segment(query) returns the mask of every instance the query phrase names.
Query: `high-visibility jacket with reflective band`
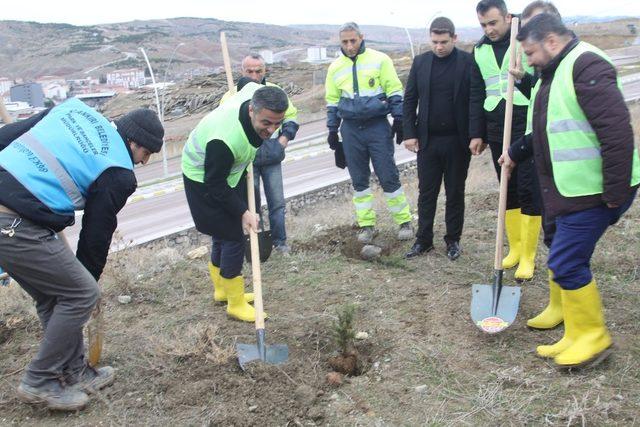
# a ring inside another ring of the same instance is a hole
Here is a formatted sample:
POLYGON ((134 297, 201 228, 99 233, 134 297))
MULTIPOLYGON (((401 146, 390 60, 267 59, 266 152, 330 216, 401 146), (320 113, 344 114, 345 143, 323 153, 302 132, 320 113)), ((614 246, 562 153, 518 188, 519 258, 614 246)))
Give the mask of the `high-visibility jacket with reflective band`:
MULTIPOLYGON (((601 194, 603 190, 603 163, 601 155, 601 145, 578 102, 574 87, 573 70, 575 62, 580 55, 587 52, 592 52, 611 62, 607 55, 599 49, 585 42, 580 42, 563 59, 556 70, 551 84, 548 105, 546 130, 549 146, 554 181, 561 195, 568 197, 574 197, 601 194)), ((633 148, 632 173, 630 185, 634 186, 640 183, 640 161, 637 148, 633 148)), ((538 93, 540 80, 532 93, 532 99, 538 93)), ((621 84, 618 79, 618 86, 621 90, 621 84)))
POLYGON ((236 187, 247 166, 253 162, 257 148, 251 145, 245 133, 239 118, 239 111, 242 104, 251 99, 253 95, 262 85, 255 83, 248 83, 242 90, 230 98, 222 105, 203 118, 191 133, 183 150, 182 161, 182 171, 187 178, 200 183, 204 183, 204 164, 207 144, 214 140, 219 140, 228 146, 234 157, 234 162, 227 180, 228 185, 232 188, 236 187))
MULTIPOLYGON (((297 122, 297 108, 292 104, 290 99, 288 97, 288 107, 285 113, 283 124, 290 121, 297 122)), ((221 105, 229 99, 232 95, 230 91, 227 91, 219 101, 219 105, 221 105)), ((264 84, 267 86, 277 87, 283 89, 277 85, 268 81, 264 84)))
POLYGON ((343 54, 331 64, 328 70, 325 85, 326 92, 325 97, 328 107, 337 107, 341 118, 362 120, 385 116, 391 112, 386 98, 395 96, 403 97, 403 88, 390 57, 383 53, 367 47, 363 52, 356 56, 355 61, 343 54))
MULTIPOLYGON (((486 96, 483 108, 487 111, 493 111, 502 99, 506 100, 507 96, 510 55, 510 49, 505 54, 501 66, 498 65, 493 48, 490 44, 483 44, 474 48, 474 53, 475 59, 480 69, 485 84, 486 96)), ((526 96, 521 93, 515 86, 513 99, 514 105, 523 106, 529 105, 529 101, 526 96)), ((527 65, 526 58, 523 53, 522 64, 526 73, 533 74, 533 69, 527 65)))
POLYGON ((0 153, 0 165, 12 175, 39 200, 55 213, 62 215, 73 215, 74 211, 84 209, 89 188, 98 177, 108 168, 117 167, 133 170, 132 160, 123 140, 113 125, 103 116, 79 100, 73 98, 55 107, 30 130, 15 140, 0 153))

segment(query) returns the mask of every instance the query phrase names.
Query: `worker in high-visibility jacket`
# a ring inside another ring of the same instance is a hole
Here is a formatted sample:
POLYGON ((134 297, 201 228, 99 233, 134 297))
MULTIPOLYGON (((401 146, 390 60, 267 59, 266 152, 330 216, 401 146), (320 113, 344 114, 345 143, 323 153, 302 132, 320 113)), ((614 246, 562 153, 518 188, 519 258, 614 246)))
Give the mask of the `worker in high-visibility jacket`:
MULTIPOLYGON (((289 98, 289 106, 285 114, 284 122, 276 134, 264 141, 258 149, 253 163, 254 167, 254 184, 258 202, 260 198, 260 184, 262 180, 267 203, 269 222, 274 249, 277 253, 288 255, 290 251, 287 241, 285 222, 285 212, 286 204, 284 194, 282 171, 282 162, 285 157, 285 150, 288 145, 295 137, 299 128, 297 121, 297 109, 289 98)), ((266 66, 264 58, 260 54, 252 53, 243 59, 241 67, 242 77, 263 85, 280 87, 266 79, 266 66)), ((232 94, 229 90, 220 101, 221 106, 232 94)), ((259 210, 261 203, 256 203, 259 210)))
POLYGON ((531 65, 541 69, 540 79, 533 91, 533 111, 529 114, 533 139, 522 139, 499 159, 509 169, 533 154, 541 187, 545 214, 554 219, 556 227, 549 253, 548 265, 552 275, 549 303, 536 319, 538 325, 546 324, 549 329, 564 322, 564 337, 556 343, 537 347, 538 355, 552 359, 563 368, 597 364, 609 354, 612 341, 605 325, 600 296, 590 268, 590 261, 598 241, 610 225, 616 223, 633 202, 640 182, 640 162, 628 111, 614 65, 604 52, 588 43, 582 42, 565 26, 557 15, 543 13, 534 17, 521 30, 518 37, 531 65))
POLYGON ((376 218, 373 193, 370 187, 370 161, 383 189, 388 207, 394 220, 399 225, 398 240, 408 240, 413 238, 410 208, 400 182, 398 170, 394 160, 393 134, 398 145, 402 142, 402 111, 403 89, 391 59, 384 53, 365 47, 364 37, 357 24, 351 22, 343 25, 339 31, 342 55, 330 65, 326 78, 327 126, 329 130, 328 142, 333 151, 342 143, 348 169, 355 192, 353 199, 359 231, 358 240, 363 243, 370 243, 376 234, 376 218), (393 127, 389 124, 387 116, 390 112, 393 118, 393 127), (338 133, 339 129, 342 137, 341 143, 338 133))
POLYGON ((253 299, 253 294, 245 294, 242 270, 246 238, 243 234, 251 229, 258 232, 258 216, 248 210, 246 171, 252 164, 257 150, 282 124, 288 105, 287 96, 280 88, 250 82, 222 105, 203 118, 191 133, 182 153, 182 169, 186 197, 197 231, 212 237, 212 253, 209 268, 214 287, 214 297, 216 301, 227 302, 227 313, 230 317, 248 322, 255 322, 255 309, 249 304, 253 299))
MULTIPOLYGON (((483 140, 471 141, 470 148, 474 155, 480 154, 486 146, 485 141, 489 145, 498 179, 500 178, 500 167, 497 161, 502 153, 505 109, 506 104, 510 57, 509 49, 511 17, 503 0, 483 0, 478 3, 476 8, 478 19, 484 31, 485 35, 474 48, 474 56, 482 75, 486 96, 484 105, 486 129, 486 134, 483 140)), ((541 221, 541 210, 539 192, 537 188, 533 162, 520 163, 508 183, 505 225, 510 251, 503 261, 503 268, 508 269, 518 266, 514 278, 525 280, 533 278, 541 221)), ((511 143, 524 135, 533 70, 529 67, 525 67, 526 72, 521 80, 516 82, 513 97, 513 110, 511 134, 511 143)))

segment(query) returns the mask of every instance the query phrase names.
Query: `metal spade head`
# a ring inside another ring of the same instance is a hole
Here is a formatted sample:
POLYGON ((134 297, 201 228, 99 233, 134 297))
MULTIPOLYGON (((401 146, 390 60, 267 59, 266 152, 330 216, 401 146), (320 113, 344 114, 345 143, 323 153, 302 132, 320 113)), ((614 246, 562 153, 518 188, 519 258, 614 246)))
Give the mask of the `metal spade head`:
POLYGON ((269 345, 265 345, 265 329, 257 329, 256 332, 257 340, 257 344, 244 344, 238 343, 236 346, 240 366, 244 371, 248 364, 254 361, 261 361, 270 364, 282 364, 288 360, 288 346, 283 344, 269 345))
MULTIPOLYGON (((257 233, 259 249, 260 259, 261 262, 266 262, 269 258, 272 251, 273 243, 270 230, 262 230, 257 233)), ((245 258, 248 263, 252 262, 251 261, 251 250, 249 240, 249 236, 247 236, 247 243, 245 246, 245 258)))
POLYGON ((491 334, 501 332, 512 324, 517 316, 521 291, 520 287, 502 285, 502 271, 496 271, 495 280, 492 285, 477 284, 472 285, 471 317, 475 325, 485 332, 491 334))

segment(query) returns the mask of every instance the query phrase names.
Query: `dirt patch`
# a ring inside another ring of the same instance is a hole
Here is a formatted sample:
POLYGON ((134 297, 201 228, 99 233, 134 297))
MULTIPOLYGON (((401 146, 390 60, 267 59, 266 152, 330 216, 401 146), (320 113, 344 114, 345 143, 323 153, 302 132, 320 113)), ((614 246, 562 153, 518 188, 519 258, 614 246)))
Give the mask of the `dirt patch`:
MULTIPOLYGON (((322 216, 288 229, 293 251, 289 258, 275 254, 263 266, 262 274, 268 344, 286 344, 289 348, 289 362, 276 366, 257 363, 242 372, 237 363, 236 343, 256 343, 254 325, 228 319, 224 304, 213 304, 206 256, 196 260, 185 260, 185 251, 127 250, 112 255, 101 280, 106 324, 103 363, 117 368, 116 384, 95 396, 86 410, 77 414, 57 414, 20 404, 14 396, 21 372, 35 353, 41 332, 31 301, 13 285, 0 289, 0 318, 10 323, 10 339, 0 344, 0 424, 85 426, 109 423, 115 425, 553 425, 637 425, 640 403, 640 278, 637 249, 640 245, 640 203, 636 203, 625 217, 605 234, 591 263, 602 294, 607 322, 617 347, 613 357, 596 370, 560 374, 551 362, 535 357, 535 346, 559 340, 563 330, 529 331, 524 321, 538 313, 547 300, 546 249, 540 247, 534 279, 523 285, 519 316, 508 330, 494 337, 483 334, 470 322, 469 309, 472 283, 491 283, 497 190, 485 187, 496 179, 493 169, 472 172, 482 182, 469 184, 476 189, 468 195, 462 257, 453 263, 445 257, 442 196, 435 222, 436 250, 409 261, 401 257, 411 243, 395 241, 396 227, 387 215, 381 215, 378 240, 389 251, 376 262, 366 262, 356 256, 362 246, 355 241, 356 230, 351 223, 351 200, 322 210, 322 216), (355 305, 354 331, 367 333, 354 343, 359 357, 359 375, 341 375, 339 384, 328 382, 327 376, 336 367, 329 362, 341 351, 331 331, 339 309, 347 304, 355 305), (119 304, 117 296, 132 295, 131 304, 119 304), (327 227, 321 219, 333 221, 327 227)), ((404 183, 411 207, 416 205, 415 179, 404 183)), ((308 215, 319 210, 311 207, 289 220, 308 215)), ((511 270, 505 274, 505 284, 514 284, 511 270)), ((250 289, 250 268, 244 271, 250 289)))

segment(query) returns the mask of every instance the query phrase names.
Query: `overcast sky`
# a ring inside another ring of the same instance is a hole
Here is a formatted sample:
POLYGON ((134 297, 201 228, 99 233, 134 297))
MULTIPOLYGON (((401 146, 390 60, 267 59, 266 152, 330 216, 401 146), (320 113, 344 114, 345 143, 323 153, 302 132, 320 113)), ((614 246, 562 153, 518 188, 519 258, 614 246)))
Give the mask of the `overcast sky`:
MULTIPOLYGON (((100 2, 73 0, 68 1, 36 0, 6 2, 0 15, 0 20, 13 20, 68 23, 76 25, 84 25, 179 17, 196 17, 283 25, 296 24, 339 24, 352 20, 362 25, 386 25, 422 28, 435 16, 442 15, 452 18, 457 27, 477 25, 475 13, 476 0, 451 0, 447 1, 419 0, 395 0, 388 2, 381 0, 358 1, 332 0, 305 0, 301 1, 283 0, 245 0, 241 1, 221 0, 138 1, 112 0, 100 2)), ((556 0, 555 4, 564 16, 586 15, 601 16, 640 16, 640 0, 556 0)), ((512 12, 520 12, 530 0, 513 0, 507 2, 512 12)))

